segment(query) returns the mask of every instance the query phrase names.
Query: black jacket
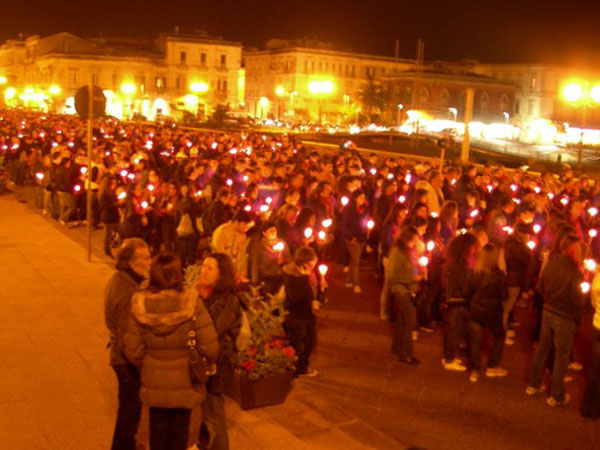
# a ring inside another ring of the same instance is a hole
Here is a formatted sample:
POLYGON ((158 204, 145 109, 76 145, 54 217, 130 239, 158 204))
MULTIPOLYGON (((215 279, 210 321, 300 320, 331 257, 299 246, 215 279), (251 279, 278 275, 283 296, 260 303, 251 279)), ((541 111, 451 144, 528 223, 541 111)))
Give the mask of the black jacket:
POLYGON ((502 323, 503 307, 503 303, 508 297, 508 288, 506 276, 500 269, 496 268, 492 273, 475 274, 476 283, 471 305, 471 319, 476 321, 488 327, 502 323))
POLYGON ((576 264, 568 255, 557 255, 549 260, 541 276, 539 288, 544 300, 544 309, 574 321, 578 325, 580 324, 583 304, 583 296, 581 290, 581 285, 583 277, 576 264))
POLYGON ((474 293, 476 282, 473 272, 465 263, 459 263, 457 264, 449 262, 446 267, 446 297, 448 305, 468 305, 474 293))
POLYGON ((514 236, 510 236, 506 241, 505 246, 505 258, 507 270, 508 284, 510 286, 525 288, 527 285, 531 260, 531 251, 521 240, 514 236))
POLYGON ((117 203, 118 199, 115 193, 103 192, 99 199, 101 214, 101 221, 106 224, 111 223, 119 223, 119 213, 117 203))
POLYGON ((291 318, 305 318, 309 319, 314 317, 312 310, 312 301, 316 299, 316 294, 308 275, 300 274, 293 264, 286 269, 286 274, 284 283, 285 291, 285 297, 284 308, 288 311, 291 318))

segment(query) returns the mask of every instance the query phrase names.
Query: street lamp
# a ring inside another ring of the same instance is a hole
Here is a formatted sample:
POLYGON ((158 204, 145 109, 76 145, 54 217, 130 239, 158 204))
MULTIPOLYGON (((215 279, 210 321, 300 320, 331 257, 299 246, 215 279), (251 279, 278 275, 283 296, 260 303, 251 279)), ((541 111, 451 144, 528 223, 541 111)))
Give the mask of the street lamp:
POLYGON ((7 77, 5 76, 0 76, 0 85, 3 85, 7 83, 8 81, 7 77))
POLYGON ((207 92, 208 90, 208 84, 204 82, 195 82, 190 84, 190 90, 195 93, 207 92))
POLYGON ((578 165, 582 166, 582 156, 584 133, 587 120, 587 109, 589 106, 590 100, 594 103, 600 103, 600 85, 595 85, 590 88, 589 82, 585 81, 582 85, 575 82, 571 82, 564 86, 562 93, 563 97, 567 102, 575 104, 581 101, 581 109, 582 117, 581 124, 580 141, 578 145, 578 165))
POLYGON ((323 96, 329 95, 333 93, 335 89, 334 83, 328 80, 316 81, 316 80, 308 83, 308 92, 318 98, 319 108, 318 114, 319 116, 319 124, 321 124, 322 118, 322 100, 323 96))
POLYGON ((55 95, 59 94, 61 91, 60 87, 55 85, 54 85, 49 88, 49 93, 55 95))
POLYGON ((262 97, 259 99, 259 103, 261 107, 261 118, 264 118, 264 113, 269 104, 269 99, 266 97, 262 97))

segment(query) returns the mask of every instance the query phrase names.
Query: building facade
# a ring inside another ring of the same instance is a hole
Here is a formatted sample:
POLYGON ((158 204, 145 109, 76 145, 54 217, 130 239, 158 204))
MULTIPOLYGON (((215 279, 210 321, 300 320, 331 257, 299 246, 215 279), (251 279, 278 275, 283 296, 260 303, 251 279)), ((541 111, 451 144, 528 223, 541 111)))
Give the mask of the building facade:
POLYGON ((514 123, 522 127, 527 127, 541 120, 545 120, 558 124, 568 123, 572 126, 600 127, 600 103, 595 102, 589 95, 578 101, 570 102, 565 99, 563 92, 567 85, 574 83, 582 86, 583 90, 589 92, 593 86, 600 85, 600 72, 587 70, 581 70, 542 64, 475 64, 473 68, 476 72, 516 86, 516 92, 513 113, 514 123), (583 102, 586 102, 586 114, 584 119, 583 102))
POLYGON ((416 62, 412 60, 398 60, 394 58, 345 52, 334 50, 330 45, 320 42, 307 40, 289 41, 274 39, 267 42, 264 50, 250 49, 244 51, 244 60, 246 72, 246 105, 249 113, 259 117, 295 117, 301 120, 315 120, 320 119, 335 122, 347 119, 356 114, 360 105, 359 92, 363 83, 370 77, 377 79, 415 67, 416 62))
POLYGON ((104 89, 107 100, 107 113, 120 118, 129 118, 138 113, 153 120, 159 114, 172 115, 186 111, 193 114, 207 114, 217 104, 227 104, 236 109, 243 105, 243 82, 244 72, 241 66, 241 44, 227 41, 201 34, 176 33, 161 33, 154 42, 134 40, 98 38, 84 39, 69 33, 60 33, 46 37, 32 36, 24 39, 8 40, 0 48, 0 78, 4 101, 9 106, 23 106, 68 113, 73 113, 73 98, 77 89, 92 82, 104 89))

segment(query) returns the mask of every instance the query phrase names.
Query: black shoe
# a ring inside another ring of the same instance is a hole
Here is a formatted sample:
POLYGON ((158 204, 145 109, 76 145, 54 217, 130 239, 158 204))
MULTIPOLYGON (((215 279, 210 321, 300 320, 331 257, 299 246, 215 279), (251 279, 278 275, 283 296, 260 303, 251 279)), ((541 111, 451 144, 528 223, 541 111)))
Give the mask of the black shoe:
POLYGON ((413 356, 413 357, 407 359, 401 358, 399 358, 399 362, 407 364, 414 366, 416 366, 420 364, 420 360, 419 360, 413 356))
POLYGON ((105 254, 112 259, 114 259, 114 257, 111 251, 105 251, 105 254))

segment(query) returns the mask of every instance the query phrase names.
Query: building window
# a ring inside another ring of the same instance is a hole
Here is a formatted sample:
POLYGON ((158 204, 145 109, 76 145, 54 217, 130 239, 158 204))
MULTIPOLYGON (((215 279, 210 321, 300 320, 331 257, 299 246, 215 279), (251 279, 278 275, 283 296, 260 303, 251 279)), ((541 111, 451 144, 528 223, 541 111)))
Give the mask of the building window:
POLYGON ((99 74, 97 73, 93 73, 92 76, 92 83, 97 86, 100 84, 99 81, 99 74))
POLYGON ((112 77, 112 86, 113 90, 116 90, 118 85, 118 78, 117 74, 113 74, 112 77))
POLYGON ((445 88, 440 96, 440 107, 448 107, 449 105, 449 93, 445 88))
POLYGON ((166 77, 155 77, 155 87, 158 89, 164 89, 166 86, 166 77))
POLYGON ((535 90, 537 86, 537 78, 536 76, 532 76, 530 79, 530 89, 535 90))
POLYGON ((430 94, 428 89, 427 88, 423 88, 420 92, 420 96, 419 101, 420 99, 420 105, 423 106, 428 105, 429 100, 429 96, 430 94))
POLYGON ((518 101, 515 101, 515 105, 514 112, 517 116, 520 112, 520 101, 516 100, 518 101))
POLYGON ((533 100, 529 100, 528 103, 528 115, 533 115, 534 113, 535 104, 533 100))
POLYGON ((223 80, 222 83, 222 90, 225 94, 227 91, 228 84, 227 80, 223 80))
POLYGON ((354 65, 352 66, 351 75, 353 77, 355 77, 355 71, 356 67, 354 65))
POLYGON ((76 85, 77 83, 77 72, 75 71, 71 71, 70 76, 70 80, 72 85, 76 85))
POLYGON ((489 95, 485 92, 481 94, 480 101, 480 111, 485 112, 488 110, 489 104, 489 95))
POLYGON ((176 77, 176 88, 179 89, 181 88, 181 79, 178 75, 178 77, 176 77))
POLYGON ((509 99, 507 95, 506 94, 502 94, 500 100, 500 108, 502 112, 506 112, 509 111, 509 99))
POLYGON ((220 57, 220 62, 221 66, 225 66, 227 63, 227 55, 225 54, 221 54, 220 57))
POLYGON ((206 63, 207 57, 206 53, 200 53, 200 64, 205 65, 206 63))
POLYGON ((180 62, 181 64, 185 64, 187 60, 187 52, 185 51, 181 51, 180 54, 180 62))

